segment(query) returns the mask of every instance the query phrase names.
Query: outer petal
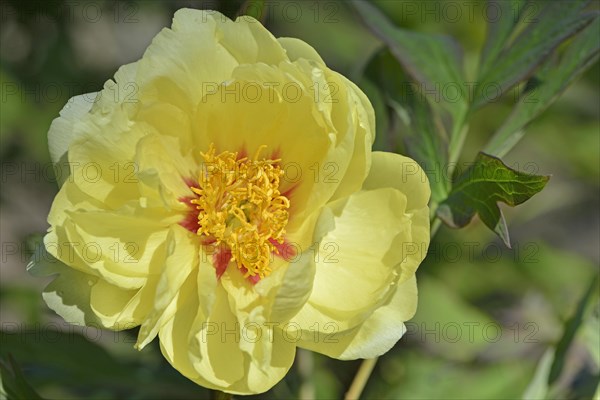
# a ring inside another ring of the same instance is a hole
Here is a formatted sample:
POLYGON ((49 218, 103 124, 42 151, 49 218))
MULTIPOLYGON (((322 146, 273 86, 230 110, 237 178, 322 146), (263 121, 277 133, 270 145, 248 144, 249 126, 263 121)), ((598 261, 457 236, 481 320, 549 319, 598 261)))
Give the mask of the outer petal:
POLYGON ((431 194, 428 180, 426 175, 419 165, 412 159, 397 154, 384 152, 373 152, 373 163, 370 173, 363 185, 364 190, 386 187, 392 187, 406 194, 407 202, 407 213, 411 214, 411 232, 412 240, 404 241, 398 237, 394 242, 393 249, 388 253, 387 257, 403 259, 400 265, 400 282, 412 276, 426 255, 430 240, 430 227, 428 202, 431 194))
POLYGON ((398 273, 395 267, 402 259, 386 257, 397 237, 410 241, 411 231, 410 215, 405 213, 406 197, 400 192, 391 188, 383 188, 370 191, 361 191, 341 200, 328 204, 321 214, 316 235, 323 236, 314 238, 320 241, 314 286, 308 303, 293 320, 300 324, 306 330, 316 322, 320 324, 335 322, 340 330, 345 330, 353 327, 364 321, 378 306, 388 300, 393 284, 398 281, 398 273))
POLYGON ((136 289, 142 286, 150 274, 155 273, 151 270, 161 266, 154 264, 156 251, 167 238, 167 227, 156 221, 138 216, 100 211, 92 209, 87 212, 81 210, 73 211, 63 211, 66 219, 60 224, 53 225, 45 239, 46 248, 54 256, 72 267, 87 273, 100 276, 114 285, 129 289, 136 289))
POLYGON ((74 125, 83 118, 90 111, 98 93, 88 93, 71 98, 60 112, 60 116, 52 121, 48 134, 48 142, 51 159, 55 165, 56 171, 56 175, 59 185, 63 184, 70 174, 67 154, 69 145, 73 142, 77 135, 83 133, 74 129, 74 125))
POLYGON ((346 78, 342 77, 342 82, 348 87, 348 100, 351 105, 350 108, 355 112, 356 116, 355 124, 356 130, 353 152, 349 166, 342 178, 338 188, 331 200, 345 197, 354 192, 359 190, 371 167, 371 148, 375 133, 375 122, 374 109, 366 96, 359 88, 346 78))
POLYGON ((395 188, 407 195, 407 211, 422 209, 427 206, 431 193, 428 181, 427 176, 418 163, 411 159, 394 153, 382 152, 372 152, 372 165, 368 176, 363 185, 363 190, 368 190, 385 187, 390 187, 395 188))
POLYGON ((301 40, 296 38, 286 37, 281 37, 276 39, 286 51, 287 55, 291 61, 295 61, 301 58, 308 60, 317 62, 323 65, 326 64, 314 48, 305 42, 301 40))
POLYGON ((123 93, 123 86, 130 85, 134 78, 138 63, 133 63, 121 67, 115 75, 115 81, 109 80, 101 92, 91 93, 76 96, 70 99, 60 112, 60 116, 53 121, 48 133, 48 140, 51 159, 55 165, 58 184, 62 185, 73 171, 74 165, 69 163, 68 151, 71 145, 81 138, 91 135, 103 135, 99 127, 111 124, 111 118, 106 118, 107 114, 113 114, 119 107, 119 101, 114 101, 115 94, 123 93), (99 111, 105 116, 104 118, 95 118, 93 114, 99 111))
POLYGON ((195 338, 199 346, 200 353, 204 358, 194 366, 200 373, 200 384, 208 387, 227 391, 233 393, 260 393, 266 391, 283 378, 293 363, 295 351, 295 345, 285 340, 278 330, 270 328, 266 325, 256 322, 252 324, 240 324, 230 307, 230 301, 224 289, 218 287, 215 305, 207 324, 203 324, 204 329, 195 338))
POLYGON ((132 84, 135 80, 138 62, 121 67, 115 75, 115 81, 110 80, 105 83, 104 88, 98 95, 92 109, 73 125, 73 133, 58 132, 50 133, 56 136, 65 135, 74 135, 68 147, 68 158, 70 170, 69 184, 75 184, 86 194, 113 209, 120 207, 125 202, 140 197, 137 188, 134 159, 136 144, 147 133, 144 124, 136 124, 131 122, 138 110, 138 103, 125 101, 120 96, 127 86, 132 84))
MULTIPOLYGON (((427 202, 429 198, 429 187, 426 179, 422 180, 421 170, 415 162, 405 157, 386 153, 374 153, 372 168, 363 186, 363 191, 329 204, 322 212, 315 233, 315 239, 320 239, 320 254, 323 258, 318 262, 313 291, 307 304, 293 320, 305 331, 304 340, 314 323, 322 325, 333 322, 337 331, 347 335, 358 334, 356 328, 370 317, 377 308, 388 303, 397 292, 396 288, 413 279, 415 270, 425 256, 429 242, 429 226, 427 202), (396 177, 403 167, 408 172, 396 177)), ((339 356, 350 357, 350 353, 339 352, 339 356)))
POLYGON ((36 276, 47 276, 57 274, 59 275, 44 289, 42 296, 49 307, 69 323, 84 326, 100 326, 101 324, 92 310, 90 306, 90 294, 91 286, 97 282, 98 278, 71 268, 58 260, 48 253, 44 247, 38 247, 27 267, 28 272, 36 276))
POLYGON ((302 335, 305 337, 297 344, 302 347, 339 359, 348 360, 362 358, 373 358, 388 352, 398 340, 402 337, 406 330, 403 322, 409 320, 414 315, 417 305, 417 293, 416 278, 413 276, 406 281, 399 284, 389 302, 374 311, 369 318, 360 325, 345 332, 338 332, 335 324, 319 327, 318 337, 313 333, 302 335))

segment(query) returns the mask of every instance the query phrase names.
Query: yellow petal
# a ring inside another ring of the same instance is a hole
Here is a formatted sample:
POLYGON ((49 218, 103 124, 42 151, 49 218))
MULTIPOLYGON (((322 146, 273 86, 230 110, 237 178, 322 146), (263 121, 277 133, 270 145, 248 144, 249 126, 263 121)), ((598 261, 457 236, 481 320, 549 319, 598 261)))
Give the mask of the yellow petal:
POLYGON ((162 353, 171 364, 185 376, 194 381, 198 381, 200 373, 193 367, 193 362, 198 362, 202 357, 198 352, 200 347, 196 344, 193 351, 191 344, 195 341, 195 336, 207 320, 214 307, 217 282, 214 268, 211 264, 206 253, 202 251, 199 258, 199 266, 195 284, 188 281, 181 288, 174 303, 175 312, 161 325, 159 332, 160 343, 162 353))
POLYGON ((426 174, 414 160, 394 153, 374 152, 371 170, 362 188, 366 190, 387 187, 395 188, 406 194, 407 202, 407 213, 411 213, 411 237, 410 242, 400 236, 395 239, 391 250, 386 256, 391 259, 401 259, 402 261, 399 266, 400 282, 404 281, 412 276, 426 255, 430 239, 429 209, 427 205, 430 197, 430 188, 426 174))
POLYGON ((273 256, 272 273, 255 284, 251 283, 236 266, 233 262, 222 276, 220 282, 224 289, 228 292, 234 311, 240 320, 244 320, 256 316, 260 309, 263 318, 274 321, 286 321, 298 312, 308 298, 313 284, 315 267, 311 252, 295 255, 289 262, 280 257, 273 256))
POLYGON ((368 176, 363 185, 363 189, 367 190, 386 187, 396 188, 407 196, 407 211, 421 209, 427 206, 431 192, 427 176, 420 166, 412 159, 394 153, 384 152, 372 152, 372 165, 368 176))
POLYGON ((373 108, 365 94, 349 80, 341 76, 341 81, 348 88, 347 92, 349 108, 354 116, 353 124, 356 129, 353 150, 350 163, 346 171, 336 192, 330 201, 347 196, 360 189, 371 167, 371 145, 374 140, 375 130, 375 120, 373 108))
MULTIPOLYGON (((312 252, 308 251, 304 253, 296 255, 293 262, 289 263, 282 278, 282 283, 273 292, 269 292, 271 304, 270 317, 271 321, 287 321, 297 314, 307 301, 310 295, 313 285, 315 273, 315 264, 312 252)), ((256 291, 260 293, 264 285, 269 283, 267 278, 256 286, 256 291)))
POLYGON ((353 194, 346 199, 337 201, 326 206, 328 213, 323 213, 323 218, 333 221, 334 228, 323 237, 320 242, 314 289, 310 301, 316 306, 351 314, 357 311, 369 310, 372 305, 377 304, 389 288, 389 284, 396 278, 391 265, 384 263, 385 255, 389 250, 394 237, 410 230, 409 218, 404 212, 407 198, 398 191, 391 189, 378 189, 353 194))
POLYGON ((71 268, 58 260, 48 253, 45 247, 37 247, 27 267, 28 272, 36 276, 44 276, 57 275, 51 283, 47 285, 42 294, 43 298, 47 305, 67 322, 75 325, 102 326, 100 322, 90 307, 90 294, 91 288, 98 280, 97 276, 87 274, 71 268))
POLYGON ((150 301, 151 307, 148 314, 144 316, 144 320, 140 329, 136 346, 141 349, 152 340, 158 333, 162 325, 171 318, 176 311, 178 297, 186 284, 191 287, 196 287, 196 273, 198 264, 199 244, 196 236, 180 226, 176 225, 170 229, 166 242, 166 257, 159 274, 156 285, 156 289, 150 301))
POLYGON ((222 34, 222 39, 219 43, 223 46, 235 57, 239 64, 246 64, 263 63, 272 65, 276 65, 285 60, 286 60, 286 55, 280 44, 277 40, 262 24, 252 17, 248 16, 240 16, 233 22, 219 13, 215 13, 215 19, 220 23, 220 27, 222 34))
POLYGON ((334 321, 341 332, 360 324, 378 307, 388 301, 400 276, 399 266, 403 259, 402 251, 398 254, 393 247, 396 241, 411 242, 411 215, 405 213, 406 196, 397 190, 390 188, 383 188, 374 190, 358 192, 346 198, 328 204, 321 214, 316 232, 319 243, 315 280, 312 293, 307 304, 294 319, 305 330, 315 323, 324 324, 334 321))
POLYGON ((197 181, 199 174, 199 152, 194 155, 192 149, 182 147, 179 138, 165 135, 152 134, 141 139, 137 146, 136 161, 139 170, 138 177, 143 186, 139 189, 149 200, 161 198, 161 202, 155 205, 165 206, 170 209, 180 211, 185 214, 189 211, 189 207, 180 200, 186 197, 195 196, 188 185, 187 180, 197 181))
POLYGON ((131 329, 140 325, 152 308, 152 303, 154 299, 154 292, 156 288, 156 279, 149 280, 139 289, 127 290, 111 284, 103 279, 98 279, 96 283, 92 286, 89 300, 90 306, 103 327, 113 330, 120 330, 131 329))
MULTIPOLYGON (((76 96, 70 99, 60 112, 60 116, 53 121, 48 133, 48 140, 51 159, 55 165, 56 177, 60 186, 68 179, 72 180, 75 175, 72 171, 81 160, 74 161, 69 159, 68 151, 71 145, 82 138, 102 135, 101 130, 103 126, 111 124, 111 118, 106 118, 107 115, 121 110, 116 111, 120 102, 112 99, 122 91, 124 85, 133 85, 137 63, 132 63, 119 68, 115 76, 115 81, 109 80, 102 91, 76 96), (104 118, 98 118, 95 113, 101 113, 104 118)), ((95 175, 98 166, 88 166, 85 173, 95 175)))
POLYGON ((234 22, 216 11, 204 10, 181 9, 175 13, 172 29, 163 29, 154 39, 141 60, 137 83, 142 87, 141 97, 146 104, 150 98, 174 105, 189 115, 193 115, 193 111, 206 92, 215 86, 229 79, 234 68, 241 64, 253 64, 259 62, 269 64, 275 64, 286 59, 285 52, 273 36, 260 23, 249 17, 243 17, 234 22))
POLYGON ((192 363, 192 357, 189 345, 192 334, 194 322, 198 314, 199 303, 197 294, 195 293, 196 287, 184 285, 176 300, 176 312, 160 327, 159 334, 161 352, 171 365, 188 378, 195 381, 199 379, 199 374, 194 367, 192 363))
POLYGON ((392 348, 395 343, 402 337, 406 330, 403 322, 409 320, 415 314, 417 303, 417 290, 416 281, 414 274, 409 280, 397 286, 393 295, 387 303, 378 308, 360 325, 347 331, 340 332, 337 325, 333 323, 322 325, 313 325, 310 332, 304 332, 302 340, 297 345, 338 359, 349 360, 361 358, 372 358, 382 355, 392 348))
POLYGON ((280 37, 276 39, 286 51, 287 55, 291 61, 295 61, 301 58, 308 60, 317 62, 324 65, 325 63, 323 60, 314 48, 305 42, 301 40, 296 38, 286 37, 280 37))
POLYGON ((69 218, 65 221, 62 227, 58 227, 51 232, 56 234, 58 246, 62 249, 57 258, 70 265, 74 265, 85 271, 94 271, 112 284, 125 288, 132 289, 141 287, 146 281, 147 277, 161 267, 160 262, 160 246, 165 243, 168 231, 161 223, 129 215, 120 215, 116 213, 98 212, 65 211, 69 218), (83 265, 77 264, 83 260, 83 265))
MULTIPOLYGON (((269 321, 258 319, 241 323, 232 311, 227 292, 219 285, 216 289, 216 297, 212 311, 207 321, 196 318, 191 331, 194 335, 187 348, 180 348, 188 353, 196 375, 190 371, 189 364, 185 365, 188 377, 203 386, 232 393, 246 394, 261 393, 267 390, 284 377, 293 362, 295 351, 295 345, 285 338, 278 327, 264 323, 269 321)), ((171 346, 169 350, 176 350, 178 346, 171 346)), ((183 337, 184 333, 179 333, 175 337, 183 337)), ((174 352, 170 359, 176 359, 174 352)))
POLYGON ((52 121, 48 134, 48 144, 51 158, 56 167, 56 176, 59 186, 63 184, 70 174, 67 154, 69 145, 83 132, 75 129, 75 124, 84 118, 86 114, 90 111, 98 93, 88 93, 71 98, 60 112, 60 116, 52 121))
MULTIPOLYGON (((117 208, 124 203, 133 199, 139 199, 140 195, 137 187, 136 166, 134 162, 135 147, 139 139, 143 136, 143 132, 136 125, 124 127, 117 124, 113 124, 103 128, 112 134, 105 134, 100 131, 83 135, 70 145, 68 154, 71 167, 71 175, 68 183, 75 184, 86 194, 111 208, 117 208)), ((124 119, 129 118, 123 114, 124 119)))

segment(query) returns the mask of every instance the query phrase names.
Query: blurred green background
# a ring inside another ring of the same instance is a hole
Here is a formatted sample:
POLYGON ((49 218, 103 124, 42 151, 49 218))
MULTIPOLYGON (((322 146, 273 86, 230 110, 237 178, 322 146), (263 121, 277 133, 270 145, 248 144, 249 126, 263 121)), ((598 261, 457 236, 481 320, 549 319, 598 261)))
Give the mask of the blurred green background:
MULTIPOLYGON (((553 177, 543 192, 516 209, 504 209, 514 245, 511 251, 477 221, 459 232, 442 227, 432 244, 427 258, 418 271, 420 304, 404 338, 379 361, 364 392, 364 398, 382 399, 519 398, 525 395, 539 398, 554 349, 599 270, 600 214, 600 125, 600 71, 598 62, 529 128, 525 139, 503 160, 510 166, 553 177)), ((3 364, 45 398, 183 398, 207 398, 210 393, 183 378, 163 360, 156 341, 139 353, 133 347, 135 332, 116 333, 69 326, 44 305, 40 292, 48 281, 30 277, 25 269, 36 235, 47 230, 46 217, 57 189, 50 166, 46 134, 52 120, 71 96, 99 90, 120 65, 139 59, 155 34, 170 23, 174 11, 182 7, 219 9, 233 16, 241 1, 79 1, 5 1, 1 3, 0 53, 2 190, 0 200, 2 255, 0 298, 3 364), (17 365, 11 369, 6 365, 9 352, 17 365)), ((270 1, 265 24, 277 36, 296 36, 315 47, 329 66, 358 82, 363 66, 382 44, 367 31, 343 1, 270 1)), ((552 398, 592 398, 599 379, 600 349, 598 280, 588 301, 581 307, 581 324, 567 350, 562 370, 548 396, 552 398)), ((444 2, 380 1, 376 2, 398 26, 416 30, 453 35, 465 48, 466 71, 474 71, 487 26, 480 12, 458 18, 444 14, 444 2)), ((361 362, 344 362, 301 351, 287 378, 261 398, 342 398, 361 362)), ((507 95, 474 115, 462 160, 470 162, 510 111, 515 99, 507 95)))

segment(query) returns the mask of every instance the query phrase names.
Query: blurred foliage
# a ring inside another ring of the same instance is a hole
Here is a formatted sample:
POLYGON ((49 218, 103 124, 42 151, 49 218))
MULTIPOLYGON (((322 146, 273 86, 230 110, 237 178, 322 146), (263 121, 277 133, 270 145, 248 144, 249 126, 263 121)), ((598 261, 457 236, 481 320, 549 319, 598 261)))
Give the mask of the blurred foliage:
MULTIPOLYGON (((600 186, 599 66, 597 61, 549 109, 527 127, 527 136, 502 161, 518 170, 554 175, 544 191, 516 212, 505 210, 514 248, 508 249, 478 222, 458 232, 442 228, 430 246, 428 257, 418 271, 420 306, 403 339, 380 360, 364 392, 364 398, 475 398, 591 398, 596 391, 600 372, 598 265, 600 186)), ((28 252, 23 244, 15 254, 3 245, 10 240, 25 242, 27 234, 46 230, 45 218, 56 189, 50 174, 36 179, 7 173, 9 163, 30 166, 48 163, 46 134, 50 123, 71 96, 98 90, 120 65, 138 60, 154 35, 169 22, 175 9, 186 6, 218 9, 233 17, 244 1, 110 1, 78 2, 72 14, 66 12, 70 1, 24 2, 15 0, 1 2, 0 55, 0 152, 3 162, 1 204, 3 246, 2 251, 0 366, 3 397, 32 399, 34 391, 44 398, 75 398, 98 399, 209 398, 209 392, 184 378, 164 361, 156 341, 139 353, 133 349, 135 332, 112 332, 68 326, 43 305, 39 284, 25 274, 28 252), (81 12, 88 3, 101 10, 103 17, 93 23, 81 12), (41 201, 22 209, 23 198, 41 201)), ((315 47, 331 67, 360 83, 377 110, 378 137, 375 148, 406 152, 411 143, 383 133, 397 131, 406 120, 387 118, 389 95, 372 76, 362 74, 374 54, 381 53, 382 43, 363 28, 355 12, 344 1, 267 1, 263 21, 276 36, 297 36, 315 47)), ((443 0, 423 2, 379 0, 374 2, 396 27, 417 32, 451 35, 463 46, 464 75, 476 77, 479 54, 486 41, 486 24, 481 12, 484 4, 476 1, 472 20, 464 9, 458 21, 447 16, 443 0)), ((296 362, 285 380, 257 399, 287 399, 308 393, 317 398, 342 398, 361 362, 342 362, 314 353, 308 376, 296 362)), ((523 83, 508 94, 473 112, 469 122, 470 133, 458 162, 472 161, 522 98, 523 83)), ((440 201, 454 173, 440 168, 431 175, 439 184, 440 201)), ((420 128, 441 133, 427 124, 420 128)))

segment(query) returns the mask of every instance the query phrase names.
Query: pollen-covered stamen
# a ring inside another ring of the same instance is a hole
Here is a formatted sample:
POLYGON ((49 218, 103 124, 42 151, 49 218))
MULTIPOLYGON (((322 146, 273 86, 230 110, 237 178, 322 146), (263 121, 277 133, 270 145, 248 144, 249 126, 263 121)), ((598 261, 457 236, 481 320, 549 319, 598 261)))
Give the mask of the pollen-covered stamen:
POLYGON ((244 272, 246 277, 265 277, 271 272, 270 263, 271 253, 279 253, 277 244, 284 244, 285 228, 288 223, 290 202, 288 198, 279 192, 280 179, 284 172, 279 165, 280 159, 260 159, 260 153, 267 147, 263 145, 259 148, 252 159, 245 157, 238 158, 238 153, 226 151, 216 155, 212 143, 207 153, 201 153, 204 160, 198 182, 198 187, 191 188, 199 197, 190 201, 197 206, 199 228, 196 234, 214 238, 216 245, 225 245, 231 250, 232 260, 237 262, 238 268, 244 272))

